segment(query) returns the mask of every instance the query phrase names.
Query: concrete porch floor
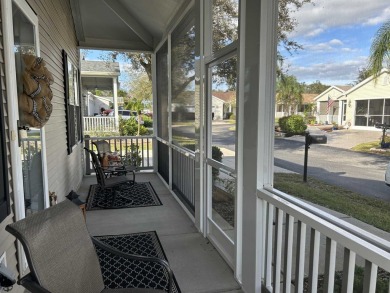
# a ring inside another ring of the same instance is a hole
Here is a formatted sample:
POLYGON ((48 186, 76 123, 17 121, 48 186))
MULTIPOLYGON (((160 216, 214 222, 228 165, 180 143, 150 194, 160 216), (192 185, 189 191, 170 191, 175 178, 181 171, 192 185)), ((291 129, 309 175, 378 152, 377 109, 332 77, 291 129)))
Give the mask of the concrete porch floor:
MULTIPOLYGON (((236 293, 243 292, 234 278, 233 272, 210 242, 198 233, 192 221, 177 202, 157 175, 152 173, 137 173, 136 182, 151 182, 163 205, 159 206, 121 209, 87 211, 87 226, 91 235, 113 235, 151 231, 156 231, 180 288, 183 293, 218 292, 225 292, 236 293)), ((96 184, 96 177, 93 175, 84 177, 82 184, 77 192, 84 201, 87 197, 90 184, 96 184)))

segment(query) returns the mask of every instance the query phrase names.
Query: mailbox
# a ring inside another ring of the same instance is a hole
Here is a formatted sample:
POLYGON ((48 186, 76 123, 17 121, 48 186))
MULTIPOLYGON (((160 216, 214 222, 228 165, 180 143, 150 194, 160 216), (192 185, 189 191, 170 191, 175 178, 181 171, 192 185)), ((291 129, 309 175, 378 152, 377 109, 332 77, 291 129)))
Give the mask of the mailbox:
POLYGON ((308 143, 311 144, 326 144, 327 142, 327 137, 326 135, 316 134, 309 134, 308 137, 308 143))

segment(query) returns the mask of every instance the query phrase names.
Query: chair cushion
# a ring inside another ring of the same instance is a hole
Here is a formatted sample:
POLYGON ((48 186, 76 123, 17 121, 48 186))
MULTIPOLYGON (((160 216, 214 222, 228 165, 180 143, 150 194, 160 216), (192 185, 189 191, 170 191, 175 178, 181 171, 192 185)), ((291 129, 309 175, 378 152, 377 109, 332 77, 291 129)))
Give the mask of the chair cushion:
POLYGON ((7 226, 5 229, 15 236, 20 240, 25 250, 30 270, 40 285, 51 292, 61 293, 64 292, 77 292, 90 293, 101 292, 104 288, 100 267, 97 255, 86 227, 82 213, 78 206, 68 200, 66 200, 60 203, 7 226))

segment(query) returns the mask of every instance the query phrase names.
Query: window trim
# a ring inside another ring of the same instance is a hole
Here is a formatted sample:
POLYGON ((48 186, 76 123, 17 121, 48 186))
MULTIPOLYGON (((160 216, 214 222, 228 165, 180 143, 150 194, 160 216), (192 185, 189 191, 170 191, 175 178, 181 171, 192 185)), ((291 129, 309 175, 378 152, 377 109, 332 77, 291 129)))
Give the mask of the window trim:
POLYGON ((65 101, 66 119, 67 150, 69 156, 72 153, 75 146, 83 141, 82 136, 81 102, 80 101, 81 94, 80 87, 80 73, 78 68, 68 57, 68 55, 65 50, 62 50, 63 62, 64 86, 65 101), (74 97, 72 104, 70 100, 70 96, 69 71, 68 62, 72 63, 73 68, 75 68, 77 87, 74 88, 74 97), (71 121, 77 118, 77 128, 71 121), (78 103, 76 105, 76 99, 78 99, 78 103))

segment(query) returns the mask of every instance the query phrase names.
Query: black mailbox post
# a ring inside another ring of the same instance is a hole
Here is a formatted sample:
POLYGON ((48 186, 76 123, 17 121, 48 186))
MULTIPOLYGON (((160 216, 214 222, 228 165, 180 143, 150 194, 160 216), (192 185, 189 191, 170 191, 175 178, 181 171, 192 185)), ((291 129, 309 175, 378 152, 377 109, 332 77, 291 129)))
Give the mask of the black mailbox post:
POLYGON ((311 144, 326 144, 327 142, 327 137, 326 135, 318 134, 311 134, 307 131, 306 130, 305 137, 305 151, 304 164, 304 168, 303 181, 306 182, 307 182, 307 173, 308 153, 308 148, 309 150, 311 144))
POLYGON ((377 128, 382 129, 382 135, 381 144, 381 148, 385 148, 386 146, 385 138, 386 136, 386 132, 389 128, 390 130, 390 125, 385 123, 383 124, 376 123, 375 126, 377 128))

